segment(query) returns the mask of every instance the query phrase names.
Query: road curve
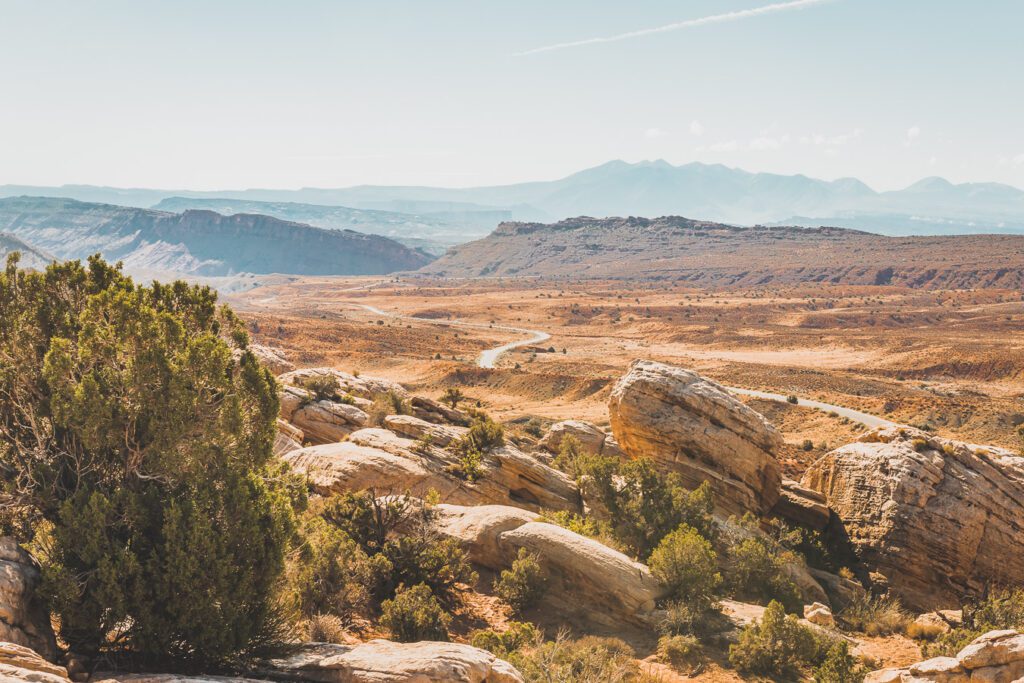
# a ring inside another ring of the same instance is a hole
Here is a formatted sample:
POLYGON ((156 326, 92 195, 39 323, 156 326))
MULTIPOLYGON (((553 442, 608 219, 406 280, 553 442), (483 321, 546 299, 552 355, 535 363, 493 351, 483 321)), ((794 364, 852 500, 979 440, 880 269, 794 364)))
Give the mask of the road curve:
POLYGON ((385 311, 376 307, 365 304, 351 303, 350 305, 361 308, 376 315, 439 325, 499 331, 530 335, 528 338, 507 343, 500 346, 485 350, 477 357, 477 365, 482 368, 491 369, 495 367, 500 356, 507 352, 523 346, 542 343, 550 339, 551 335, 542 331, 506 326, 467 322, 458 320, 437 320, 399 314, 385 311))
MULTIPOLYGON (((515 327, 468 322, 457 320, 436 320, 388 312, 367 304, 351 303, 348 304, 363 309, 376 315, 433 324, 502 331, 530 335, 527 339, 510 342, 481 352, 477 359, 477 365, 482 368, 493 369, 502 354, 520 347, 541 343, 550 339, 551 335, 542 331, 515 327)), ((798 405, 830 412, 860 423, 870 428, 882 428, 902 425, 877 416, 841 406, 798 397, 798 405)), ((781 394, 741 388, 725 386, 728 391, 737 394, 788 403, 788 396, 781 394)))

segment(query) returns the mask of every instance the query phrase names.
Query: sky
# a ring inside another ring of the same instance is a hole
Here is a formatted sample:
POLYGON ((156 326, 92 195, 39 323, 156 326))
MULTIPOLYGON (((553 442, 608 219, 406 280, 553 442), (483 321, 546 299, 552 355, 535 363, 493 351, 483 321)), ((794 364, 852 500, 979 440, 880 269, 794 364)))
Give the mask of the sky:
POLYGON ((0 184, 89 184, 199 190, 413 184, 458 187, 553 179, 615 159, 721 163, 732 167, 832 179, 854 175, 878 190, 899 189, 925 176, 940 175, 955 182, 996 181, 1024 187, 1024 2, 1016 0, 320 0, 0 0, 0 184))

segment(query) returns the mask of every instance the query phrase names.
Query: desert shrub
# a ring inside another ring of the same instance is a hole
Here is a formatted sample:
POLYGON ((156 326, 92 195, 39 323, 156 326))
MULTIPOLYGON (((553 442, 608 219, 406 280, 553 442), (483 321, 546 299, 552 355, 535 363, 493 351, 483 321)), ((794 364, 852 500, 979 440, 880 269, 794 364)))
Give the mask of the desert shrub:
POLYGON ((451 618, 443 609, 427 585, 419 584, 409 588, 400 587, 397 591, 394 598, 383 602, 380 623, 391 632, 393 639, 399 642, 436 641, 448 641, 447 629, 451 618))
POLYGON ((905 633, 910 639, 933 642, 949 630, 940 624, 914 622, 910 623, 906 626, 905 633))
POLYGON ((831 644, 809 628, 801 624, 795 615, 787 615, 782 604, 773 600, 767 607, 761 621, 742 629, 738 642, 729 647, 729 662, 742 673, 789 679, 797 678, 801 669, 807 666, 818 666, 824 661, 831 644))
POLYGON ((809 451, 813 450, 814 446, 813 441, 809 439, 805 439, 802 443, 801 448, 804 451, 809 451))
POLYGON ((347 640, 344 621, 334 614, 314 614, 307 619, 304 625, 306 638, 310 642, 320 642, 341 644, 347 640))
POLYGON ((664 537, 682 524, 692 527, 701 535, 710 539, 714 537, 714 525, 711 515, 713 499, 710 487, 706 482, 695 490, 689 491, 682 486, 678 475, 661 473, 651 460, 644 458, 623 462, 616 458, 598 456, 581 459, 581 473, 588 481, 606 515, 601 521, 607 525, 608 532, 620 545, 644 561, 664 537))
POLYGON ((465 395, 456 387, 447 387, 441 398, 441 402, 447 404, 453 409, 457 408, 458 404, 464 400, 465 400, 465 395))
POLYGON ((236 661, 281 638, 282 621, 274 597, 294 527, 292 487, 271 459, 278 404, 275 380, 249 350, 246 329, 227 307, 218 307, 213 290, 180 282, 140 286, 100 258, 50 265, 43 273, 18 270, 15 256, 0 275, 0 458, 4 507, 23 511, 35 529, 45 521, 45 538, 37 539, 46 578, 44 592, 59 620, 61 640, 82 655, 130 653, 137 661, 181 662, 213 667, 236 661))
POLYGON ((373 490, 334 496, 326 501, 321 512, 325 520, 346 534, 369 559, 374 576, 370 579, 371 592, 379 599, 390 597, 399 585, 425 584, 439 597, 446 600, 452 598, 458 583, 473 584, 477 578, 465 553, 454 539, 445 538, 433 531, 430 523, 431 507, 414 500, 407 495, 378 497, 373 490))
POLYGON ((391 415, 405 415, 410 413, 409 407, 405 399, 400 394, 390 389, 388 392, 382 393, 375 396, 367 412, 370 424, 376 426, 380 426, 384 424, 385 418, 391 415))
POLYGON ((862 632, 871 636, 882 636, 903 632, 911 622, 910 616, 903 608, 898 599, 885 597, 864 596, 851 602, 839 615, 840 622, 850 630, 862 632))
POLYGON ((330 374, 316 374, 305 378, 300 382, 300 386, 313 394, 315 400, 329 400, 333 401, 339 398, 340 385, 338 379, 334 376, 330 374))
POLYGON ((512 653, 522 649, 535 643, 541 638, 541 634, 535 626, 528 622, 519 622, 513 621, 508 623, 506 630, 500 632, 488 629, 474 631, 470 637, 470 644, 475 647, 489 651, 501 658, 506 658, 512 653))
POLYGON ((481 414, 473 419, 468 432, 452 445, 451 449, 458 459, 457 463, 445 468, 451 473, 472 482, 477 480, 482 474, 482 461, 484 455, 494 449, 504 445, 504 430, 500 424, 481 414))
POLYGON ((336 401, 343 404, 350 405, 355 405, 356 402, 354 397, 350 394, 346 393, 337 397, 336 401))
POLYGON ((722 582, 718 569, 717 556, 710 542, 701 536, 691 527, 682 524, 677 530, 664 537, 648 559, 652 574, 668 587, 673 600, 687 605, 693 613, 700 614, 712 608, 722 582))
POLYGON ((618 540, 611 535, 610 525, 604 521, 600 521, 594 517, 568 511, 562 510, 560 511, 543 511, 540 520, 561 526, 574 532, 597 540, 609 547, 623 552, 627 550, 618 540))
POLYGON ((308 619, 318 616, 332 616, 347 623, 354 614, 366 607, 370 596, 369 588, 375 584, 379 569, 354 540, 340 529, 328 523, 319 514, 309 513, 302 523, 302 541, 289 559, 287 572, 288 590, 299 613, 308 619))
POLYGON ((541 421, 536 418, 532 418, 527 421, 523 429, 526 433, 536 438, 539 438, 543 436, 543 427, 541 421))
POLYGON ((964 603, 962 623, 956 628, 938 637, 935 641, 924 648, 927 657, 954 655, 973 640, 988 631, 1013 629, 1024 630, 1024 588, 1002 588, 991 590, 986 596, 964 603))
POLYGON ((728 544, 728 561, 725 578, 726 585, 731 594, 739 598, 761 602, 780 601, 789 612, 797 612, 802 608, 803 602, 798 588, 789 575, 787 566, 800 560, 795 554, 768 536, 758 533, 755 519, 749 518, 739 521, 728 544))
POLYGON ((669 665, 674 669, 681 671, 691 670, 703 660, 703 650, 699 640, 695 636, 683 635, 663 636, 659 639, 657 649, 658 658, 669 665))
POLYGON ((563 436, 560 444, 558 453, 554 459, 553 464, 559 469, 576 478, 578 478, 582 473, 581 467, 582 461, 586 456, 581 443, 578 438, 571 434, 567 434, 563 436))
POLYGON ((527 683, 632 683, 637 680, 640 674, 633 650, 619 639, 588 636, 573 641, 561 632, 554 640, 545 642, 538 641, 532 646, 523 648, 509 655, 508 661, 520 671, 527 683))
POLYGON ((865 668, 850 653, 847 641, 837 639, 828 647, 824 659, 813 671, 813 678, 816 683, 863 683, 867 672, 865 668))
POLYGON ((520 548, 517 557, 512 563, 510 569, 503 570, 494 584, 494 591, 501 599, 511 606, 514 611, 521 612, 536 604, 543 596, 547 587, 547 576, 539 562, 539 555, 532 554, 524 548, 520 548))
POLYGON ((786 401, 791 404, 795 405, 799 403, 799 400, 797 396, 791 394, 786 397, 786 401))

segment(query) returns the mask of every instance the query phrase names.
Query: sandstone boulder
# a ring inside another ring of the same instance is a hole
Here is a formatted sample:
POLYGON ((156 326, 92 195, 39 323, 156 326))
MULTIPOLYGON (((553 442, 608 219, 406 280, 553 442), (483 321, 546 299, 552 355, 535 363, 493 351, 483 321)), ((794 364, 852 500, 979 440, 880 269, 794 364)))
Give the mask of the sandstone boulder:
POLYGON ((774 515, 801 527, 822 531, 826 529, 830 521, 831 512, 827 505, 825 496, 819 492, 804 486, 792 480, 782 479, 781 494, 772 511, 774 515))
POLYGON ((403 415, 391 415, 384 418, 384 426, 389 430, 401 436, 411 439, 421 439, 425 437, 429 437, 431 444, 444 448, 460 438, 467 432, 468 428, 457 426, 444 426, 431 423, 415 416, 403 415))
POLYGON ((498 545, 505 550, 505 561, 509 565, 520 547, 538 555, 549 576, 548 592, 545 597, 546 605, 561 614, 580 614, 590 620, 613 626, 626 622, 650 626, 654 618, 655 602, 667 595, 666 589, 650 572, 646 566, 596 541, 556 525, 540 522, 529 522, 498 535, 498 545))
POLYGON ((953 657, 939 657, 927 660, 902 669, 886 669, 869 674, 865 683, 1018 683, 1024 676, 1024 635, 1015 630, 989 632, 979 637, 953 657))
POLYGON ((884 580, 909 607, 920 610, 957 607, 963 596, 981 591, 986 584, 1020 585, 1024 580, 1024 524, 1024 457, 1000 449, 975 447, 908 429, 890 428, 868 433, 861 440, 828 453, 805 472, 802 484, 823 493, 862 562, 884 580))
POLYGON ((651 361, 636 360, 612 389, 609 406, 612 429, 619 445, 629 457, 651 457, 665 469, 679 473, 688 487, 693 488, 708 480, 716 493, 716 504, 722 512, 742 515, 746 510, 761 515, 769 512, 779 498, 781 481, 780 466, 773 453, 783 446, 783 439, 764 417, 730 395, 724 387, 691 371, 651 361))
POLYGON ((25 646, 9 642, 0 642, 0 681, 25 681, 33 683, 70 683, 66 669, 51 663, 46 660, 33 650, 25 646))
POLYGON ((277 431, 273 448, 275 456, 280 457, 292 451, 297 450, 303 447, 304 435, 301 429, 282 419, 278 418, 277 423, 277 431))
POLYGON ((38 565, 30 555, 17 545, 13 538, 3 536, 0 540, 0 640, 33 650, 44 658, 53 659, 56 655, 56 644, 47 612, 34 596, 41 577, 38 565))
POLYGON ((408 399, 408 393, 400 384, 386 379, 362 376, 357 376, 330 368, 308 368, 286 373, 277 379, 284 385, 303 388, 311 379, 327 376, 334 378, 338 385, 340 394, 371 401, 382 396, 393 394, 404 399, 408 399))
POLYGON ((314 681, 332 683, 523 683, 523 678, 514 667, 486 651, 464 644, 426 641, 411 643, 398 643, 385 640, 374 640, 355 646, 316 644, 305 646, 293 656, 271 662, 268 672, 272 677, 286 677, 296 680, 314 681))
POLYGON ((565 436, 572 436, 578 440, 584 453, 592 455, 619 455, 617 445, 612 438, 596 426, 588 422, 577 420, 566 420, 552 425, 540 442, 540 447, 553 454, 558 454, 565 436))
POLYGON ((803 613, 804 619, 813 624, 826 628, 833 628, 835 624, 833 613, 829 607, 820 603, 812 603, 814 604, 804 606, 803 613))
POLYGON ((432 399, 419 396, 412 396, 408 402, 414 416, 428 422, 440 424, 468 425, 471 419, 465 412, 450 407, 432 399))
MULTIPOLYGON (((399 436, 386 429, 370 428, 352 432, 346 442, 309 447, 288 453, 284 458, 293 470, 307 476, 315 491, 324 495, 371 488, 381 492, 399 493, 407 491, 418 497, 424 496, 433 488, 444 502, 467 505, 482 504, 511 505, 527 509, 580 510, 581 504, 576 483, 566 475, 509 445, 494 449, 483 457, 480 477, 471 483, 453 472, 459 461, 456 456, 443 448, 399 436)), ((438 433, 442 438, 455 428, 433 425, 420 421, 425 433, 438 433)))
POLYGON ((295 366, 292 362, 288 360, 283 350, 260 344, 250 344, 249 348, 260 362, 270 370, 275 375, 279 375, 294 370, 295 366))

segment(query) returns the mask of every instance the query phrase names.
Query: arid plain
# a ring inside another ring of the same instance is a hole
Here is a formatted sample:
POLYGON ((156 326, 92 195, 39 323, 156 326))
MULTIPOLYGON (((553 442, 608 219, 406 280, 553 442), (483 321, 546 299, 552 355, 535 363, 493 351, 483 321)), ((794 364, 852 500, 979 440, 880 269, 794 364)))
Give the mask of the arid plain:
POLYGON ((995 289, 948 291, 869 286, 791 286, 713 291, 662 283, 555 279, 439 279, 399 278, 282 278, 228 298, 250 325, 257 341, 281 350, 299 367, 322 365, 391 378, 429 396, 455 385, 504 421, 585 419, 606 427, 609 388, 634 358, 647 358, 691 368, 728 386, 796 397, 797 403, 742 396, 782 430, 790 447, 784 465, 793 476, 830 446, 850 441, 865 427, 833 410, 807 407, 805 400, 831 404, 970 442, 1017 446, 1017 426, 1024 421, 1024 299, 1020 292, 995 289), (551 335, 549 340, 527 344, 499 356, 494 368, 479 367, 480 353, 507 343, 530 339, 534 331, 551 335))

